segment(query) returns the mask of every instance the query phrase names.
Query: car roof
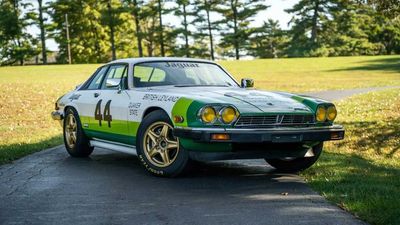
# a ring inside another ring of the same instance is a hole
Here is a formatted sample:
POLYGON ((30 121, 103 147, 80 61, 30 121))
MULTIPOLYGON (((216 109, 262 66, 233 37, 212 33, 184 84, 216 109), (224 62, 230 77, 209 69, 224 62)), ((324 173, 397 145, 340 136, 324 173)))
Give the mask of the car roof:
POLYGON ((134 64, 146 62, 166 61, 170 61, 187 62, 200 62, 211 63, 215 64, 215 62, 208 60, 191 58, 177 57, 141 57, 139 58, 128 58, 115 60, 108 63, 106 64, 119 63, 127 63, 134 64))

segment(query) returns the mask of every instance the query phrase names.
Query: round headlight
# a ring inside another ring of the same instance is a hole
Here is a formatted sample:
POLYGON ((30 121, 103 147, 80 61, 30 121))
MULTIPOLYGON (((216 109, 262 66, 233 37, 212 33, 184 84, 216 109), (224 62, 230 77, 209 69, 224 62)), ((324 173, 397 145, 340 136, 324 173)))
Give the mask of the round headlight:
POLYGON ((329 121, 333 121, 336 117, 337 116, 337 112, 336 107, 332 105, 333 106, 329 106, 327 109, 327 118, 329 121))
POLYGON ((324 106, 320 106, 317 108, 316 115, 316 120, 319 122, 323 122, 326 120, 327 114, 326 116, 327 112, 327 111, 325 107, 324 106))
POLYGON ((230 124, 231 123, 237 118, 237 114, 235 109, 232 107, 228 106, 228 107, 223 108, 220 113, 222 122, 226 124, 230 124))
POLYGON ((213 107, 208 106, 204 108, 203 109, 201 112, 201 118, 203 122, 207 123, 211 123, 215 121, 216 117, 216 113, 213 107))

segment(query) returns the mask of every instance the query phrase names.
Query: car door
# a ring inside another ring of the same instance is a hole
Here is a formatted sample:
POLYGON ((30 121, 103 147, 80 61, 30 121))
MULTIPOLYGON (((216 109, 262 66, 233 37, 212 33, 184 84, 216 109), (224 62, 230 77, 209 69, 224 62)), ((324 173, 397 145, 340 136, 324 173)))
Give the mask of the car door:
POLYGON ((134 140, 133 135, 129 133, 128 124, 128 106, 130 101, 130 97, 127 91, 127 84, 128 64, 111 64, 103 80, 99 94, 92 109, 92 114, 93 122, 91 119, 89 126, 93 137, 105 140, 127 144, 134 145, 134 140))
POLYGON ((70 97, 71 101, 73 101, 77 108, 81 123, 84 130, 92 128, 89 126, 93 122, 94 118, 93 108, 94 109, 97 102, 97 98, 99 97, 103 80, 104 80, 106 73, 108 69, 108 66, 103 66, 98 69, 92 76, 75 94, 70 97))

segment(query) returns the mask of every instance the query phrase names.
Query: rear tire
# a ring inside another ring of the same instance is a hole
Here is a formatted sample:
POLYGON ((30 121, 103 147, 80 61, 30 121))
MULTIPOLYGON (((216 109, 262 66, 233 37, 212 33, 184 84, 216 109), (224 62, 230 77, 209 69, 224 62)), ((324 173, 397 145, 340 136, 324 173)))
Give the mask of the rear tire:
POLYGON ((312 166, 318 159, 322 151, 323 147, 323 142, 320 143, 312 147, 314 155, 315 156, 309 157, 305 157, 292 159, 288 160, 284 159, 265 159, 268 164, 269 164, 278 170, 284 172, 297 172, 302 171, 312 166))
POLYGON ((78 114, 75 109, 71 108, 67 108, 65 115, 63 126, 63 134, 65 147, 70 156, 75 157, 88 157, 93 151, 93 147, 90 146, 89 140, 84 133, 81 124, 78 114))
POLYGON ((173 126, 168 115, 163 110, 157 110, 148 114, 143 120, 138 129, 137 142, 137 153, 140 161, 147 171, 156 176, 173 177, 180 175, 188 168, 189 162, 189 156, 187 152, 179 143, 179 139, 173 135, 173 126))

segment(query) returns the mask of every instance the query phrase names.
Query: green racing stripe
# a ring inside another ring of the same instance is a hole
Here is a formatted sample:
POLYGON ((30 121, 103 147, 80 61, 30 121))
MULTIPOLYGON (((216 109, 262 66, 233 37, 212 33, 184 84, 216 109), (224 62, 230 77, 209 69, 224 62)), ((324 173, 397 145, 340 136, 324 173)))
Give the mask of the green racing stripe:
POLYGON ((120 120, 112 120, 109 127, 107 121, 102 120, 100 126, 99 120, 95 120, 95 117, 80 116, 82 123, 82 127, 86 135, 91 138, 98 138, 111 141, 119 142, 132 145, 136 145, 136 136, 138 128, 140 124, 139 122, 120 120))

